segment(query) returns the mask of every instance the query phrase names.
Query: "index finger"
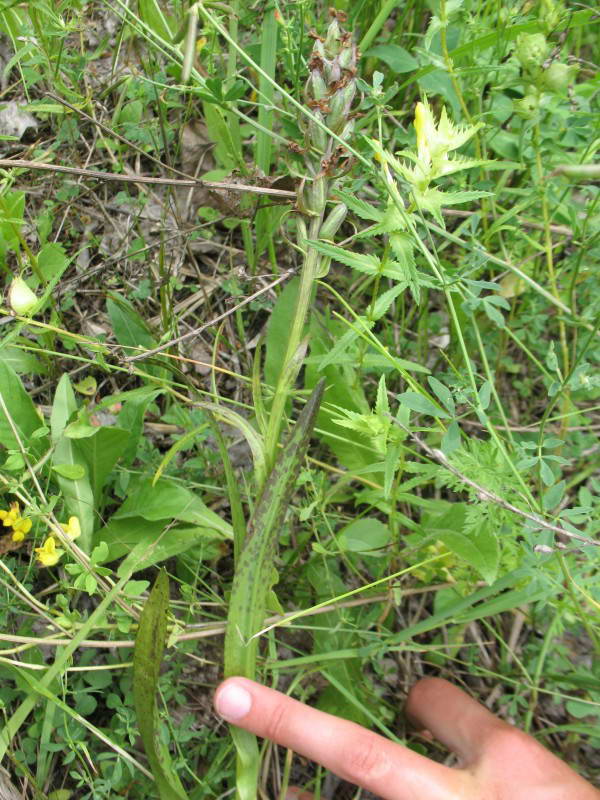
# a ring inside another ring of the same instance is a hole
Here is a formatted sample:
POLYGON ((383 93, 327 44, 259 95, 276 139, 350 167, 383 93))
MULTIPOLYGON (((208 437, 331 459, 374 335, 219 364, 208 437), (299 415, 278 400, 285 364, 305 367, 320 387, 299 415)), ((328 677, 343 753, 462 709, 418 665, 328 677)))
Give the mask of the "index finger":
POLYGON ((235 677, 227 680, 218 688, 215 697, 215 709, 226 720, 261 737, 267 738, 321 764, 340 777, 378 795, 385 800, 451 800, 466 799, 470 794, 469 787, 471 779, 467 773, 440 765, 400 745, 396 744, 354 723, 314 709, 283 694, 244 678, 235 677))

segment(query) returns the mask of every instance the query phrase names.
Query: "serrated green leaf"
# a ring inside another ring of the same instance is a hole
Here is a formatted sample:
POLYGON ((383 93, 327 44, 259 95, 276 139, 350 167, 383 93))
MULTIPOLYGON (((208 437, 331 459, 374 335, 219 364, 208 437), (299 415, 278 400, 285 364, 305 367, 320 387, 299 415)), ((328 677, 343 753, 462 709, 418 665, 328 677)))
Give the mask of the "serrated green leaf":
POLYGON ((360 272, 373 275, 379 273, 381 262, 378 257, 370 254, 355 253, 337 246, 323 242, 311 240, 307 240, 307 244, 323 255, 336 260, 360 272))
POLYGON ((378 209, 355 195, 338 189, 335 193, 335 197, 340 199, 347 207, 361 218, 365 220, 376 222, 380 222, 383 216, 382 212, 378 209))
POLYGON ((378 296, 375 302, 371 316, 373 320, 377 321, 385 315, 395 299, 399 296, 406 290, 407 286, 403 283, 399 283, 395 286, 378 296))

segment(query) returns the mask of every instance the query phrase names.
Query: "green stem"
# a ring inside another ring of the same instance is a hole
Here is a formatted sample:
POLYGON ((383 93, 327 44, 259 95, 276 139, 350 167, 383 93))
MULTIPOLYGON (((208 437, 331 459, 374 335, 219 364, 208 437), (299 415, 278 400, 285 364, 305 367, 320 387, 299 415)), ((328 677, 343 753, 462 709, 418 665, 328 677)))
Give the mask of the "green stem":
MULTIPOLYGON (((302 359, 298 359, 298 350, 300 346, 308 314, 315 279, 319 262, 319 254, 312 248, 308 246, 303 265, 295 308, 282 365, 277 382, 274 395, 265 440, 267 475, 275 462, 277 448, 287 400, 292 386, 301 368, 302 359)), ((309 230, 309 239, 318 240, 323 217, 323 213, 312 218, 309 230)))

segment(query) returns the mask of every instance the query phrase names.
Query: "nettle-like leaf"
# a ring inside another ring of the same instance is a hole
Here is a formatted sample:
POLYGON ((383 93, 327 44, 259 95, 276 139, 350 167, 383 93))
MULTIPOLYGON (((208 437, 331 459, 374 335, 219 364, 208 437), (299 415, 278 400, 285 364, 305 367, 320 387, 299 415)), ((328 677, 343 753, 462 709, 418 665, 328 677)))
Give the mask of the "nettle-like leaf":
POLYGON ((343 264, 363 273, 373 275, 381 272, 381 261, 376 255, 368 254, 356 253, 328 243, 314 240, 306 240, 306 244, 316 250, 323 255, 336 260, 343 264))
POLYGON ((376 321, 382 318, 386 313, 396 298, 404 292, 409 284, 408 281, 406 283, 400 282, 377 297, 371 313, 372 320, 376 321))
POLYGON ((387 447, 387 441, 392 420, 388 417, 383 417, 373 412, 369 414, 362 414, 345 409, 339 406, 333 406, 342 416, 332 419, 336 424, 362 435, 369 439, 375 450, 382 455, 385 455, 387 447))
POLYGON ((383 455, 387 453, 387 446, 392 422, 384 374, 379 380, 375 409, 368 414, 362 414, 337 406, 333 406, 342 416, 333 418, 333 422, 343 427, 354 431, 368 438, 377 452, 383 455))
POLYGON ((430 212, 442 228, 445 224, 440 210, 445 206, 456 205, 468 203, 481 198, 491 196, 492 193, 483 191, 468 191, 446 192, 434 187, 430 186, 423 191, 417 188, 413 188, 413 196, 416 204, 420 210, 430 212))
POLYGON ((348 329, 337 341, 331 349, 327 351, 323 357, 319 357, 318 366, 319 373, 331 365, 339 363, 345 354, 354 344, 359 336, 359 328, 363 327, 368 330, 372 327, 374 323, 361 316, 356 319, 356 326, 348 329))
POLYGON ((394 202, 390 201, 385 211, 381 216, 380 221, 376 224, 359 233, 356 238, 360 239, 394 232, 406 230, 406 222, 400 210, 394 202))
POLYGON ((335 193, 336 197, 358 216, 362 219, 376 222, 380 222, 383 215, 380 210, 353 194, 338 189, 335 193))

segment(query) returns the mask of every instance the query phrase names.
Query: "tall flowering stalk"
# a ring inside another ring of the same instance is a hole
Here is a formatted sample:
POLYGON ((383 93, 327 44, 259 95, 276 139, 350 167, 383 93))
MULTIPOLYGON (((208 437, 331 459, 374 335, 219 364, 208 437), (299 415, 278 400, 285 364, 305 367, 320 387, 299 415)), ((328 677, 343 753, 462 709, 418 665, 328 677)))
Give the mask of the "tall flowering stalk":
POLYGON ((298 244, 304 254, 298 294, 282 365, 274 394, 266 435, 266 454, 268 467, 273 468, 287 399, 300 370, 307 344, 302 339, 315 280, 327 272, 329 261, 306 241, 331 240, 344 220, 348 208, 341 202, 326 215, 328 199, 334 182, 344 172, 346 151, 340 141, 349 141, 353 131, 352 106, 356 93, 356 67, 359 53, 350 33, 342 28, 345 17, 342 12, 331 10, 332 18, 325 37, 310 33, 315 40, 309 64, 310 73, 304 89, 304 99, 314 118, 305 123, 305 146, 302 150, 307 173, 298 203, 298 244))

